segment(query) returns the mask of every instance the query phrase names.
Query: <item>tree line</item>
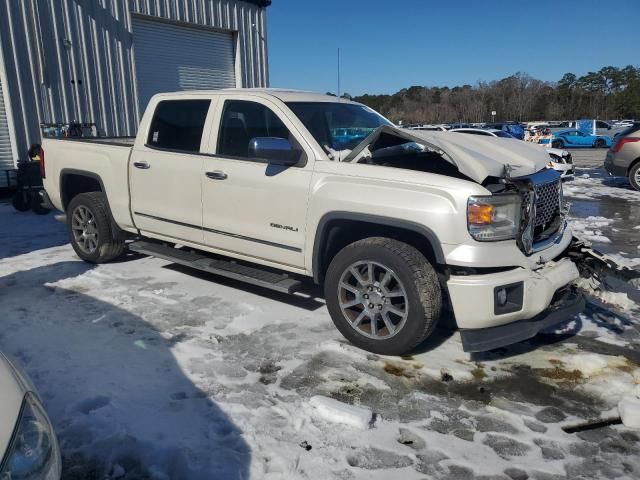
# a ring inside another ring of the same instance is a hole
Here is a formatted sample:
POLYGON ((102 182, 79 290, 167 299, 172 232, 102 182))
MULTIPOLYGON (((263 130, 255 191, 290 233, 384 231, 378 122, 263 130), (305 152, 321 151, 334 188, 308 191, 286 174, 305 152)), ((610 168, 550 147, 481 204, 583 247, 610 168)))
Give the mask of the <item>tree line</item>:
POLYGON ((413 123, 427 123, 484 122, 492 120, 491 112, 496 111, 495 121, 572 120, 582 118, 611 119, 640 118, 640 68, 630 65, 623 68, 609 66, 579 77, 572 73, 567 73, 557 82, 540 81, 520 71, 500 80, 453 87, 436 87, 412 86, 401 90, 391 95, 374 95, 366 94, 355 97, 345 94, 343 96, 365 104, 380 112, 394 122, 413 123))

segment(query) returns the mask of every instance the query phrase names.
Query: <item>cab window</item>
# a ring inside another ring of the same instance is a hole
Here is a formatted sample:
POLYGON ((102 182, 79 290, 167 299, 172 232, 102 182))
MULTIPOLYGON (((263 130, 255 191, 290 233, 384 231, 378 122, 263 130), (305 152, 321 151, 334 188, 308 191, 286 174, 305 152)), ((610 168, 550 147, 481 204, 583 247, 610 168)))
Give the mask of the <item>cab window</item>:
POLYGON ((241 100, 227 100, 225 102, 220 127, 217 149, 217 155, 244 158, 249 158, 249 144, 252 139, 259 137, 274 137, 288 139, 294 146, 295 140, 285 125, 271 109, 259 103, 241 100))
POLYGON ((196 153, 200 151, 200 146, 206 118, 210 105, 210 100, 187 99, 189 100, 168 100, 159 102, 154 113, 151 123, 147 140, 147 145, 156 148, 196 153))

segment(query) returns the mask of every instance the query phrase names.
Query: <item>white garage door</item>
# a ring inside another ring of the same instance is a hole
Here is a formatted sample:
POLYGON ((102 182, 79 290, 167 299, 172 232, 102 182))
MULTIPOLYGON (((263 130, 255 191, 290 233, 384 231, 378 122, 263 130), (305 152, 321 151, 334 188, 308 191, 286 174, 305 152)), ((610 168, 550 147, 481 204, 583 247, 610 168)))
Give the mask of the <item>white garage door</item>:
POLYGON ((133 18, 134 51, 140 108, 142 113, 150 98, 156 93, 186 90, 227 88, 236 86, 234 59, 233 36, 229 33, 197 28, 192 28, 160 22, 133 18))
POLYGON ((11 147, 8 124, 3 96, 2 84, 0 80, 0 188, 7 186, 7 183, 5 170, 15 168, 11 147))

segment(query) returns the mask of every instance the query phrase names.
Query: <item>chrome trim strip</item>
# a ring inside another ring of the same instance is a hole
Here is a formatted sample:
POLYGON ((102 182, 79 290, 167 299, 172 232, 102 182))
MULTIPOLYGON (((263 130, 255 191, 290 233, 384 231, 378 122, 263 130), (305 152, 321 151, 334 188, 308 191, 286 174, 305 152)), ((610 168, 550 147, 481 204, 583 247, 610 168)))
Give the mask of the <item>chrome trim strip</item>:
POLYGON ((232 237, 237 238, 237 239, 249 241, 265 245, 297 252, 302 252, 301 248, 291 246, 265 240, 245 236, 228 232, 212 229, 202 227, 186 223, 139 212, 134 212, 134 214, 140 216, 185 227, 190 228, 203 230, 207 232, 232 237))

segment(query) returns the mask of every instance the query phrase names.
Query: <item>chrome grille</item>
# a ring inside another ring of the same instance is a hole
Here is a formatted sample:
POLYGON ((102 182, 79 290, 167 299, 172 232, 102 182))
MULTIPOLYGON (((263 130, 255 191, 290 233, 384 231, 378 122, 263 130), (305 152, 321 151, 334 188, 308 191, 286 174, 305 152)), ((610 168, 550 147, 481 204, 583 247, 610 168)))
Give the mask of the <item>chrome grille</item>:
POLYGON ((534 189, 536 197, 536 216, 534 224, 536 227, 550 223, 560 211, 560 180, 539 185, 534 185, 534 189))
POLYGON ((536 243, 545 241, 563 225, 561 212, 562 196, 562 185, 559 174, 550 168, 528 177, 519 177, 525 187, 520 189, 522 198, 524 222, 519 242, 525 254, 536 250, 536 243))

